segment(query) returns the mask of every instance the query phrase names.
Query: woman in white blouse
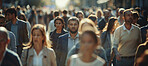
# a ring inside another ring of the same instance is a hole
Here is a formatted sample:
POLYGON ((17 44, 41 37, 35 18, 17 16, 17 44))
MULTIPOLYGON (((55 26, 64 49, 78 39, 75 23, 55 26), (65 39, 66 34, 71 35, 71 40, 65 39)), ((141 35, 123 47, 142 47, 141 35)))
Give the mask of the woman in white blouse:
POLYGON ((45 26, 40 24, 35 24, 37 25, 34 25, 31 31, 31 36, 30 41, 27 45, 26 43, 26 46, 23 51, 21 59, 23 66, 56 66, 56 57, 55 53, 53 49, 51 49, 51 42, 50 44, 46 37, 46 35, 45 26))

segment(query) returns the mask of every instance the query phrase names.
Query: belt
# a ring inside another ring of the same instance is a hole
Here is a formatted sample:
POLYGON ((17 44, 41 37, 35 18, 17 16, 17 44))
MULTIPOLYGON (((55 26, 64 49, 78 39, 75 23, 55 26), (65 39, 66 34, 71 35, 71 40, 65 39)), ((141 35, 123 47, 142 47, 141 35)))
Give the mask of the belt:
POLYGON ((122 56, 124 57, 120 57, 123 58, 135 58, 135 56, 122 56))

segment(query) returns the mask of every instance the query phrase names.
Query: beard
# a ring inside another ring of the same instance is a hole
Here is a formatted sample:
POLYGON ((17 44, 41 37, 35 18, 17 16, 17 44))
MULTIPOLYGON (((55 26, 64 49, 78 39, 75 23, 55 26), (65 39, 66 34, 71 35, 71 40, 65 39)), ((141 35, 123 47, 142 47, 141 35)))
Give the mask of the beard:
POLYGON ((124 20, 129 23, 132 23, 133 21, 133 19, 131 18, 127 20, 124 20))
POLYGON ((71 33, 74 34, 78 32, 78 29, 74 31, 70 30, 71 33))

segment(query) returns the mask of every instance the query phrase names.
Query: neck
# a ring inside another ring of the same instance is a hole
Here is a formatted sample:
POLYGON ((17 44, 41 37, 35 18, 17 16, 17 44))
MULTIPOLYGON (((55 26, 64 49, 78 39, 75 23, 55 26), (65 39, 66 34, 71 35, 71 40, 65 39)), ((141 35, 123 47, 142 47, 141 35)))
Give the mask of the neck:
POLYGON ((13 24, 16 24, 17 19, 15 18, 13 18, 12 21, 13 24))
POLYGON ((38 56, 40 52, 43 48, 43 47, 38 45, 34 45, 34 48, 37 54, 38 56))
POLYGON ((58 29, 57 31, 56 29, 56 33, 61 33, 62 31, 62 29, 58 29))
POLYGON ((130 24, 132 23, 125 22, 125 27, 129 30, 130 30, 132 25, 130 24))
POLYGON ((92 53, 85 53, 87 54, 81 54, 83 55, 79 58, 83 61, 86 62, 91 62, 95 60, 95 58, 93 58, 92 53))
POLYGON ((70 36, 74 39, 78 32, 74 33, 74 34, 70 32, 70 36))

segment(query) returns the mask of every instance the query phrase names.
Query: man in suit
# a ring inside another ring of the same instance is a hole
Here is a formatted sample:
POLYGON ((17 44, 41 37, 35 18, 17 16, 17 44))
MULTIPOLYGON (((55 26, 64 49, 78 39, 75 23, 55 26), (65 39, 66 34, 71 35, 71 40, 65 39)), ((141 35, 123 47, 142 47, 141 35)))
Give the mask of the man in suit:
POLYGON ((26 43, 29 41, 28 34, 27 30, 28 32, 27 28, 27 24, 25 22, 18 19, 17 18, 17 10, 16 12, 15 8, 10 8, 6 10, 6 20, 9 21, 7 25, 6 23, 6 26, 7 30, 8 30, 14 33, 16 37, 16 38, 17 52, 20 58, 22 51, 23 45, 21 44, 26 43))
POLYGON ((71 17, 70 19, 69 17, 68 23, 69 33, 65 34, 61 36, 59 36, 57 46, 55 52, 56 50, 57 60, 57 66, 65 66, 65 63, 68 51, 75 45, 79 42, 79 36, 78 31, 79 23, 79 19, 76 17, 71 17))
POLYGON ((20 60, 20 59, 17 54, 12 51, 7 49, 7 47, 10 41, 9 37, 9 33, 6 28, 2 27, 0 27, 0 66, 22 66, 22 64, 20 60))

